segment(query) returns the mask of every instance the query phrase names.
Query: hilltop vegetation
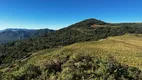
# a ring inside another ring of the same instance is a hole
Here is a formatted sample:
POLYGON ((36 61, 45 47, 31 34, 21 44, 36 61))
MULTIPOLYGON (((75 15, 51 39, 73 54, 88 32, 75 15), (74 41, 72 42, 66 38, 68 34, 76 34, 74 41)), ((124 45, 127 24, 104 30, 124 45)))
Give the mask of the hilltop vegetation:
POLYGON ((106 23, 102 21, 94 19, 88 19, 83 21, 72 25, 66 28, 61 29, 57 31, 45 35, 39 36, 41 37, 27 39, 19 41, 17 41, 0 46, 0 63, 2 64, 0 65, 9 63, 14 62, 17 60, 23 59, 30 56, 32 51, 33 52, 40 50, 51 48, 60 47, 71 44, 79 42, 90 41, 92 41, 106 38, 109 36, 113 36, 122 35, 126 33, 133 33, 138 34, 142 33, 142 28, 141 26, 142 24, 134 24, 136 23, 130 24, 112 24, 106 23), (92 25, 98 25, 101 27, 92 27, 92 25))
POLYGON ((32 80, 30 79, 39 80, 89 80, 141 80, 142 78, 142 59, 142 35, 140 34, 125 34, 127 35, 113 37, 109 37, 106 39, 102 39, 98 41, 82 42, 71 45, 61 48, 48 49, 34 53, 28 58, 19 62, 15 63, 10 67, 1 69, 1 75, 2 79, 6 79, 7 80, 11 79, 16 80, 32 80))

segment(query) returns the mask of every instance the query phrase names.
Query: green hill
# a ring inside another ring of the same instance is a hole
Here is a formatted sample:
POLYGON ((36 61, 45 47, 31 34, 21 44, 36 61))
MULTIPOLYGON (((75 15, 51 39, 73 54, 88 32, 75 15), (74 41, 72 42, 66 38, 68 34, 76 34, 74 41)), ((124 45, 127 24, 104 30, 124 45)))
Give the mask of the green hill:
POLYGON ((142 78, 142 49, 142 35, 140 34, 126 34, 122 36, 110 37, 106 39, 101 39, 98 41, 94 41, 84 42, 78 43, 60 48, 56 48, 44 50, 37 52, 33 53, 29 58, 23 59, 22 60, 15 63, 9 67, 3 68, 0 70, 5 73, 3 75, 1 72, 3 78, 7 79, 28 80, 34 79, 35 80, 82 80, 141 80, 142 78))
POLYGON ((33 52, 34 52, 45 49, 54 48, 60 47, 68 45, 75 43, 87 41, 92 41, 106 38, 109 36, 115 36, 122 35, 126 33, 130 33, 141 34, 142 32, 142 28, 141 23, 130 23, 116 24, 106 23, 102 21, 94 19, 88 19, 83 21, 82 21, 67 27, 56 31, 45 35, 43 35, 39 37, 33 38, 17 41, 3 45, 0 46, 0 63, 1 65, 8 64, 12 64, 10 63, 17 61, 15 60, 23 59, 30 56, 32 51, 33 52))

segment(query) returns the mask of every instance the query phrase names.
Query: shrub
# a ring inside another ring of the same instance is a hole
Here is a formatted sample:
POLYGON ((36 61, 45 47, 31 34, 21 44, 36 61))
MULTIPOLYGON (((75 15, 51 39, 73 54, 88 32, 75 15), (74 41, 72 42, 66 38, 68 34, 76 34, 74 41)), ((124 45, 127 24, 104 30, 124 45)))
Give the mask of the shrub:
POLYGON ((19 80, 29 80, 34 79, 41 75, 41 71, 39 66, 29 65, 25 71, 23 72, 21 76, 19 76, 19 80))

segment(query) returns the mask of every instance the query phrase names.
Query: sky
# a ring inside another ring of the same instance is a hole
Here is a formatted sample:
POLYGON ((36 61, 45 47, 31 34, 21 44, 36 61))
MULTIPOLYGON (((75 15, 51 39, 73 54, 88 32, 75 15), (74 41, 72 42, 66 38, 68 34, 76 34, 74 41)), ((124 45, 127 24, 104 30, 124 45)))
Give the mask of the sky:
POLYGON ((125 22, 142 22, 142 0, 0 0, 0 30, 8 28, 17 28, 36 29, 40 29, 45 28, 54 29, 56 30, 61 28, 66 27, 74 23, 90 18, 94 18, 108 22, 116 23, 125 22))

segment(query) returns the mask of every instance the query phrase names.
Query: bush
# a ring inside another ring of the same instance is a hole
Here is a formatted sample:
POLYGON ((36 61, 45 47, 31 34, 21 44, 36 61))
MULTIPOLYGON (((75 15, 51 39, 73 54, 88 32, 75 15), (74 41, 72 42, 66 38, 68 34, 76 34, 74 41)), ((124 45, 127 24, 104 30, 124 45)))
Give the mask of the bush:
POLYGON ((17 79, 14 75, 10 74, 7 74, 0 72, 0 80, 17 80, 17 79))
POLYGON ((59 56, 52 59, 42 64, 45 64, 40 67, 42 67, 41 70, 39 66, 31 65, 29 65, 23 72, 21 75, 17 76, 16 77, 10 74, 5 74, 1 72, 0 74, 1 80, 142 80, 142 71, 137 68, 128 66, 126 65, 122 65, 118 63, 112 59, 104 59, 96 57, 93 57, 89 55, 82 54, 73 54, 73 55, 69 57, 64 55, 59 55, 59 56))
POLYGON ((21 76, 19 76, 19 80, 28 80, 35 79, 41 75, 41 71, 39 66, 29 65, 25 71, 23 72, 21 76))
MULTIPOLYGON (((56 80, 95 80, 93 79, 100 80, 123 80, 121 79, 130 80, 141 80, 142 76, 141 75, 141 71, 138 69, 134 67, 125 66, 120 64, 116 62, 111 60, 112 61, 107 60, 99 59, 96 57, 92 57, 88 55, 73 55, 69 60, 61 65, 60 66, 59 70, 56 69, 58 62, 60 62, 61 61, 57 61, 57 63, 54 62, 48 63, 48 67, 46 67, 46 69, 48 73, 48 78, 49 80, 54 78, 56 80), (49 71, 50 70, 52 71, 49 71)), ((46 74, 45 76, 47 76, 46 74)))

